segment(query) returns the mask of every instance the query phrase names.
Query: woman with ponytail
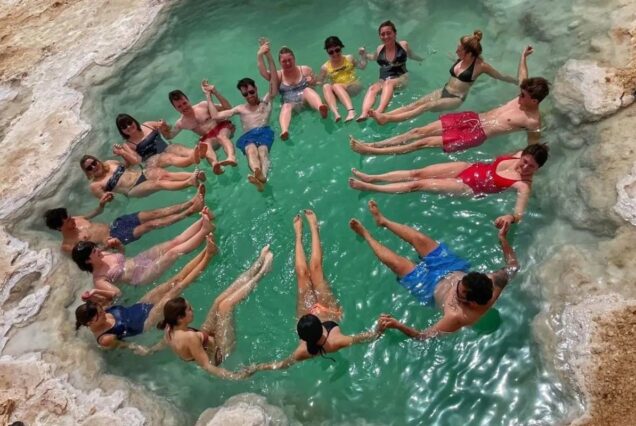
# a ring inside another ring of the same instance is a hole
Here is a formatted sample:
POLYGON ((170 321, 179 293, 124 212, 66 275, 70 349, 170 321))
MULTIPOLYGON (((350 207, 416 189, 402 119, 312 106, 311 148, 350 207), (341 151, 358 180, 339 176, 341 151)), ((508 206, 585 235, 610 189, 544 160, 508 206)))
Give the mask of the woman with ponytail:
POLYGON ((247 370, 251 372, 286 368, 296 363, 316 356, 334 352, 352 345, 362 343, 368 343, 380 337, 384 330, 378 326, 373 330, 354 335, 346 335, 342 333, 338 322, 342 319, 343 312, 324 276, 322 261, 322 250, 320 241, 317 217, 312 210, 305 210, 305 215, 310 226, 312 254, 308 265, 302 242, 302 221, 300 215, 295 216, 293 224, 295 233, 295 266, 298 287, 297 306, 297 332, 301 342, 294 352, 286 359, 279 361, 251 366, 247 370))
MULTIPOLYGON (((109 349, 120 347, 128 347, 138 353, 143 354, 147 353, 143 347, 125 342, 123 338, 135 336, 147 331, 159 323, 166 302, 180 295, 196 278, 205 268, 217 250, 211 236, 207 236, 207 246, 179 272, 168 281, 156 287, 141 298, 139 302, 129 307, 115 305, 104 309, 102 306, 89 300, 78 307, 75 312, 76 320, 76 330, 85 325, 91 330, 100 346, 109 349)), ((105 290, 93 289, 88 292, 93 296, 101 296, 100 292, 105 290)))
POLYGON ((248 377, 251 373, 246 370, 239 372, 232 372, 218 366, 231 354, 235 344, 235 337, 233 313, 237 305, 250 294, 260 280, 271 268, 273 257, 268 246, 264 246, 256 262, 215 299, 200 330, 189 327, 194 319, 191 305, 182 297, 173 298, 167 302, 163 308, 163 321, 159 323, 158 328, 165 330, 165 342, 183 361, 194 361, 208 373, 224 379, 238 380, 248 377))
POLYGON ((456 49, 457 60, 449 70, 451 77, 444 87, 424 96, 418 100, 410 104, 385 113, 381 111, 370 111, 369 115, 375 119, 380 125, 390 122, 401 122, 415 117, 427 111, 444 111, 453 110, 461 106, 468 94, 474 82, 482 74, 486 74, 495 79, 518 85, 519 81, 514 77, 502 74, 495 69, 481 58, 482 49, 481 42, 483 35, 480 30, 475 30, 473 34, 461 37, 456 49))

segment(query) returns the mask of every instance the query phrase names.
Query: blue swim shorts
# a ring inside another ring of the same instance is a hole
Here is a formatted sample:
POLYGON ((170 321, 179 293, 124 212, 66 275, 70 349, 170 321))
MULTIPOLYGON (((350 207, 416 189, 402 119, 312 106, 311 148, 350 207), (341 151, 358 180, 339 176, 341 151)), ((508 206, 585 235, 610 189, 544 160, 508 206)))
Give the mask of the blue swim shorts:
POLYGON ((267 147, 269 152, 274 141, 274 132, 269 126, 265 126, 252 129, 240 136, 236 143, 237 148, 239 148, 246 155, 245 148, 250 144, 254 144, 258 147, 263 145, 267 147))
POLYGON ((118 239, 125 245, 138 239, 133 234, 134 229, 141 224, 139 217, 139 212, 121 216, 113 221, 110 227, 110 236, 118 239))
POLYGON ((425 256, 420 258, 420 263, 410 272, 400 279, 398 276, 398 282, 404 287, 419 301, 423 304, 431 307, 435 306, 434 292, 436 287, 440 280, 450 273, 457 271, 468 272, 470 266, 469 262, 461 258, 451 251, 444 243, 440 243, 432 252, 425 256))

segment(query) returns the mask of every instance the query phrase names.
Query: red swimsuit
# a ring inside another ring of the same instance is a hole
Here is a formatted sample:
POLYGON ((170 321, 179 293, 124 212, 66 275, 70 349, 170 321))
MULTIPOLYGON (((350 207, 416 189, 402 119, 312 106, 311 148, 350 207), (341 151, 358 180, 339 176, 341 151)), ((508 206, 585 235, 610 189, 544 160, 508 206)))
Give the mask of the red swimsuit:
POLYGON ((501 156, 496 158, 494 162, 490 163, 474 163, 459 174, 457 178, 462 180, 464 184, 470 187, 475 194, 488 194, 501 192, 507 189, 517 182, 522 181, 522 179, 516 180, 503 177, 495 173, 500 162, 513 159, 518 159, 518 157, 508 156, 501 156))

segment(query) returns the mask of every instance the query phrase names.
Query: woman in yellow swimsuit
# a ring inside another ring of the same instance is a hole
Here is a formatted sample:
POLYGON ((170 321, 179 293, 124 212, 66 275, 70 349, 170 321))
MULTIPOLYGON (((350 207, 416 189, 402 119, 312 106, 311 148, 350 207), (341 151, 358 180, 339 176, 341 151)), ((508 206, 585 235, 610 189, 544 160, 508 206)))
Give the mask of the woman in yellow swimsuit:
POLYGON ((350 96, 355 96, 360 92, 362 87, 356 74, 355 68, 364 69, 367 64, 366 55, 360 54, 361 57, 359 61, 351 55, 345 55, 341 52, 344 46, 341 40, 335 36, 330 36, 325 40, 324 47, 330 59, 322 65, 318 81, 323 82, 327 79, 331 82, 323 84, 323 91, 325 99, 337 123, 341 118, 336 103, 338 98, 347 109, 347 114, 345 122, 351 121, 355 117, 355 113, 350 96))

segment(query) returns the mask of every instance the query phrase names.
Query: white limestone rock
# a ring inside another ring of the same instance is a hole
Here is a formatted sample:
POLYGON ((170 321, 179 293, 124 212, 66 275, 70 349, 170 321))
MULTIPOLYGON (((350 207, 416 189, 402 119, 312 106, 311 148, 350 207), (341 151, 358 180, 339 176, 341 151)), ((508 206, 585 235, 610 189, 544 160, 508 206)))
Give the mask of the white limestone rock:
POLYGON ((281 408, 268 404, 265 397, 251 393, 245 393, 236 395, 230 398, 220 407, 208 409, 203 412, 194 426, 288 426, 290 422, 281 408))

